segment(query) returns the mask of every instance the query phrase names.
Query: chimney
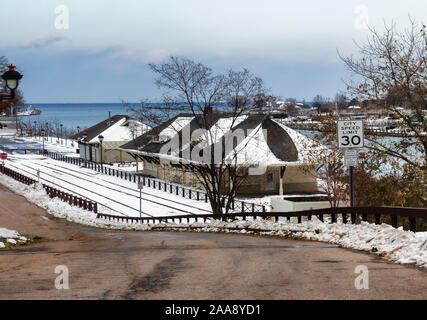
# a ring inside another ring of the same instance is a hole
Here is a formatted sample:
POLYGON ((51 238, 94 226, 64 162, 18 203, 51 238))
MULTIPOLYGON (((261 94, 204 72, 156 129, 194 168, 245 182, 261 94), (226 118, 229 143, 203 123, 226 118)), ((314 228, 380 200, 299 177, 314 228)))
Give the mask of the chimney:
POLYGON ((211 114, 212 112, 212 106, 205 106, 203 112, 206 116, 206 114, 211 114))
POLYGON ((108 117, 108 126, 112 125, 111 124, 111 111, 109 111, 108 114, 109 114, 108 117))

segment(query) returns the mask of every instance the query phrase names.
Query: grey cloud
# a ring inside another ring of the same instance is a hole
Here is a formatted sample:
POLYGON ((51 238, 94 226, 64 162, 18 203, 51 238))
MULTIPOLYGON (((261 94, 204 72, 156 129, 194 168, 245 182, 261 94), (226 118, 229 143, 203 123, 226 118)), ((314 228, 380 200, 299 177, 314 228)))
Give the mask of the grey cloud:
POLYGON ((46 47, 53 44, 67 39, 65 36, 52 34, 43 34, 33 39, 29 40, 26 41, 21 44, 21 47, 26 48, 37 48, 46 47))

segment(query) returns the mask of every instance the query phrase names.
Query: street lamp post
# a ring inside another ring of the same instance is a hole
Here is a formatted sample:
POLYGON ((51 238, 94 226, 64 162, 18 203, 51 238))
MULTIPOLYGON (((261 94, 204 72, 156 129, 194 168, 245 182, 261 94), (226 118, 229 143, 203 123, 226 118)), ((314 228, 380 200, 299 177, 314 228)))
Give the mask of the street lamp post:
POLYGON ((6 86, 10 91, 10 95, 0 95, 0 101, 5 100, 13 100, 15 97, 15 91, 19 85, 19 80, 24 76, 19 73, 20 72, 15 71, 16 66, 12 65, 8 65, 9 70, 4 73, 3 72, 2 79, 6 81, 6 86))
POLYGON ((45 130, 43 127, 41 130, 41 134, 43 138, 43 144, 42 153, 44 156, 45 151, 44 153, 44 144, 45 130))
POLYGON ((48 140, 49 134, 49 123, 47 122, 45 123, 46 127, 46 134, 48 140))
MULTIPOLYGON (((13 100, 15 97, 15 91, 17 88, 19 84, 19 80, 24 76, 19 73, 20 72, 15 71, 15 66, 11 64, 11 65, 8 66, 9 70, 4 73, 3 72, 2 78, 6 83, 6 87, 10 90, 10 94, 6 95, 0 94, 0 101, 7 100, 13 100)), ((16 134, 18 134, 18 116, 16 110, 16 108, 14 108, 16 119, 16 134)))
POLYGON ((84 149, 84 161, 85 167, 87 167, 86 162, 86 145, 87 133, 84 131, 82 134, 84 149))
POLYGON ((103 172, 103 156, 102 145, 104 138, 102 135, 99 135, 98 138, 100 143, 100 147, 101 163, 101 168, 103 172))
POLYGON ((60 132, 61 146, 63 144, 62 139, 62 132, 63 124, 60 124, 60 132))

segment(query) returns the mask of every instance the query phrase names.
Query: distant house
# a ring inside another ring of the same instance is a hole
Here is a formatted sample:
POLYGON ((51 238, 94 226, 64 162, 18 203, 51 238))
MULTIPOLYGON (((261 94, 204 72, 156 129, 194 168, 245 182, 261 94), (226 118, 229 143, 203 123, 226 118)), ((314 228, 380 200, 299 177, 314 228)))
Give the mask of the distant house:
POLYGON ((360 111, 361 109, 361 107, 356 105, 352 105, 347 108, 349 111, 360 111))
POLYGON ((114 115, 114 116, 96 124, 89 128, 85 129, 78 133, 70 137, 70 139, 78 140, 79 151, 80 157, 89 161, 100 162, 101 160, 101 153, 100 142, 98 138, 101 134, 104 138, 102 145, 102 159, 104 163, 114 163, 135 160, 130 155, 116 149, 136 138, 138 136, 152 128, 126 115, 114 115), (84 131, 87 135, 85 142, 83 139, 83 135, 84 131))
MULTIPOLYGON (((243 139, 232 140, 233 144, 231 152, 227 151, 226 160, 237 155, 231 163, 241 170, 251 170, 238 190, 237 194, 255 195, 293 193, 308 193, 317 192, 317 182, 314 174, 309 174, 303 171, 301 166, 306 164, 308 146, 313 145, 313 140, 285 126, 266 115, 260 114, 252 114, 242 115, 233 119, 230 115, 214 113, 210 115, 210 128, 204 128, 212 133, 212 139, 202 135, 193 135, 199 130, 201 121, 191 114, 180 114, 157 127, 153 128, 134 140, 122 145, 119 149, 143 161, 143 174, 168 181, 196 187, 202 187, 194 173, 194 166, 204 164, 192 156, 188 157, 197 148, 199 156, 209 151, 213 144, 215 149, 219 144, 223 145, 227 134, 234 134, 239 130, 244 133, 243 139), (229 127, 234 120, 233 128, 229 127)), ((228 181, 224 179, 223 189, 229 188, 228 181)))

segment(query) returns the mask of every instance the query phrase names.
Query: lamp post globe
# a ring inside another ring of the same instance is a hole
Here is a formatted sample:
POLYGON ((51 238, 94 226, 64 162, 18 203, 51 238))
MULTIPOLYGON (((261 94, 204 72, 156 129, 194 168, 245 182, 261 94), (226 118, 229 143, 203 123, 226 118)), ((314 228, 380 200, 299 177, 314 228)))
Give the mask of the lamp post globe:
POLYGON ((19 81, 23 76, 23 75, 16 71, 14 65, 10 65, 8 66, 9 70, 4 73, 3 72, 2 79, 6 81, 6 86, 11 92, 10 97, 7 98, 9 99, 14 99, 15 97, 15 91, 19 85, 19 81))

